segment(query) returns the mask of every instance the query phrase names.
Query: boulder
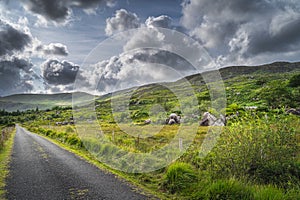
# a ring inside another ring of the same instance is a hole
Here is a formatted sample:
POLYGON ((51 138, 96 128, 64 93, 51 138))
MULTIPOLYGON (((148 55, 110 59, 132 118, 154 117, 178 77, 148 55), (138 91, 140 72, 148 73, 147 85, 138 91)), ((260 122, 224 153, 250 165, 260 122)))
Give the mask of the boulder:
POLYGON ((147 125, 152 123, 151 119, 148 119, 144 121, 144 124, 147 125))
POLYGON ((226 124, 226 120, 225 116, 221 114, 219 118, 216 117, 212 114, 208 112, 205 112, 203 115, 203 116, 200 122, 199 121, 200 126, 225 126, 226 124))
POLYGON ((177 122, 173 119, 169 119, 168 124, 169 125, 177 124, 175 123, 177 122))
POLYGON ((181 117, 175 113, 171 113, 167 119, 166 120, 166 124, 170 125, 175 124, 180 124, 180 121, 181 117))
POLYGON ((298 109, 292 108, 288 110, 287 113, 289 113, 300 116, 300 109, 298 109))

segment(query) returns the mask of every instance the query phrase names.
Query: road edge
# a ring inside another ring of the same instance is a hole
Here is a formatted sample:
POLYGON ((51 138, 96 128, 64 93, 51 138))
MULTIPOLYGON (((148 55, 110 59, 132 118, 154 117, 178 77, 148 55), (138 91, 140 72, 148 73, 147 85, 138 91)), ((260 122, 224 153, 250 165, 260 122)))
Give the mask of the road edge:
POLYGON ((11 133, 9 139, 5 142, 5 146, 3 150, 0 153, 0 199, 6 199, 5 195, 6 195, 7 192, 5 188, 6 184, 6 179, 9 174, 9 167, 11 159, 12 152, 13 150, 14 142, 16 131, 16 126, 13 131, 11 133))

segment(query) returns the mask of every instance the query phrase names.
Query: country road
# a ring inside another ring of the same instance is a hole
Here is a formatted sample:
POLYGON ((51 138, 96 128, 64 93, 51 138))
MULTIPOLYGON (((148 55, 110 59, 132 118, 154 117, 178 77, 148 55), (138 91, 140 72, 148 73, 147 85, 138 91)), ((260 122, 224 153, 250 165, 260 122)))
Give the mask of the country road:
POLYGON ((43 138, 26 130, 19 126, 17 128, 10 167, 9 175, 6 181, 7 199, 16 199, 21 200, 25 199, 32 200, 36 199, 41 200, 50 199, 48 200, 63 199, 113 199, 131 200, 138 199, 146 199, 150 198, 134 191, 129 184, 119 180, 114 175, 106 173, 102 171, 78 157, 43 138))

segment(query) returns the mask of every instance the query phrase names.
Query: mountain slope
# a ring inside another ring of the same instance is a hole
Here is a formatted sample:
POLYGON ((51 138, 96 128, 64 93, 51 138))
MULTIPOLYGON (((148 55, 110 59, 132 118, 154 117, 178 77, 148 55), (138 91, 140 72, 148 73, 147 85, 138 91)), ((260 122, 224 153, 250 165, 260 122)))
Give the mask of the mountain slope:
MULTIPOLYGON (((58 94, 18 94, 4 97, 0 97, 0 110, 4 109, 7 111, 14 111, 18 110, 22 111, 24 110, 35 109, 37 108, 41 110, 50 109, 56 106, 60 106, 64 107, 68 106, 72 106, 72 93, 60 93, 58 94)), ((87 94, 85 93, 76 93, 76 96, 80 98, 83 97, 82 101, 84 101, 84 99, 87 94)))
MULTIPOLYGON (((274 76, 292 72, 300 72, 300 63, 277 62, 275 63, 258 66, 232 66, 219 69, 220 74, 222 78, 227 84, 242 81, 238 79, 240 79, 244 76, 250 75, 254 77, 255 76, 254 80, 249 82, 248 84, 252 83, 259 81, 255 79, 266 79, 262 82, 266 82, 270 80, 276 79, 276 77, 270 78, 265 77, 273 74, 274 76)), ((60 94, 21 94, 13 95, 5 97, 0 97, 0 109, 4 109, 8 111, 35 109, 38 107, 40 110, 47 109, 51 108, 55 106, 72 106, 72 93, 62 93, 60 94)), ((159 95, 164 93, 163 97, 167 97, 166 93, 168 89, 159 84, 150 84, 139 87, 134 93, 133 102, 135 97, 138 102, 138 96, 143 96, 147 99, 155 97, 155 94, 159 95)), ((185 80, 187 80, 192 84, 196 91, 202 91, 206 89, 205 83, 203 79, 203 75, 208 77, 214 74, 209 71, 201 74, 197 74, 186 77, 185 80)), ((179 88, 184 92, 186 90, 183 79, 170 83, 165 83, 165 85, 174 87, 179 88)), ((102 96, 98 100, 109 100, 110 94, 102 96)), ((128 89, 120 92, 120 94, 126 94, 133 89, 128 89)), ((207 99, 207 96, 202 98, 207 99)))

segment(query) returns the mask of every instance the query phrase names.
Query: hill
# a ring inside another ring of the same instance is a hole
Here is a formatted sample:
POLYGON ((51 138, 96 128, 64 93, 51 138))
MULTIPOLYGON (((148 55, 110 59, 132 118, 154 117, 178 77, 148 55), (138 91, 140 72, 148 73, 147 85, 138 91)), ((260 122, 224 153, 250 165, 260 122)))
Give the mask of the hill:
MULTIPOLYGON (((264 74, 271 73, 269 74, 280 73, 285 73, 293 71, 299 71, 300 69, 300 62, 291 63, 287 62, 274 62, 274 63, 256 66, 230 66, 219 69, 220 74, 223 80, 225 80, 239 76, 244 75, 256 74, 256 75, 260 74, 264 74)), ((189 76, 185 78, 191 82, 192 82, 196 81, 200 79, 199 74, 189 76)), ((202 73, 205 75, 209 75, 211 73, 210 71, 202 73)))
MULTIPOLYGON (((276 76, 288 73, 300 71, 300 63, 277 62, 275 63, 258 66, 233 66, 222 68, 219 71, 222 78, 226 83, 230 85, 236 84, 242 81, 243 77, 249 75, 253 80, 249 82, 263 84, 276 79, 276 76), (266 78, 272 75, 273 77, 266 78)), ((0 110, 4 109, 7 111, 25 110, 38 108, 41 110, 49 109, 55 106, 72 106, 72 93, 61 93, 59 94, 18 94, 4 97, 0 97, 0 110)), ((148 84, 150 85, 145 85, 139 88, 134 93, 137 103, 140 103, 138 97, 144 96, 142 97, 148 99, 157 97, 162 98, 171 97, 166 94, 166 89, 160 84, 148 84), (152 93, 148 91, 153 91, 152 93), (158 96, 164 94, 160 97, 158 96)), ((205 83, 202 77, 203 75, 208 76, 213 73, 209 71, 201 74, 192 75, 185 78, 187 80, 194 86, 195 91, 202 91, 206 89, 205 83)), ((167 85, 171 85, 172 87, 181 88, 182 92, 186 90, 182 79, 171 83, 164 83, 167 85)), ((99 101, 110 99, 110 94, 99 97, 99 101)), ((210 98, 201 94, 198 99, 201 100, 210 98)), ((131 89, 120 91, 120 94, 125 94, 132 90, 131 89)), ((135 101, 133 96, 132 101, 135 101)), ((247 87, 243 89, 247 90, 247 87)), ((240 91, 236 91, 238 94, 240 91)), ((229 91, 229 93, 233 90, 229 91)))
MULTIPOLYGON (((43 110, 50 109, 56 106, 66 107, 67 106, 72 106, 72 93, 60 93, 58 94, 17 94, 9 96, 4 97, 0 97, 0 110, 4 109, 7 111, 17 111, 17 110, 21 111, 34 109, 38 108, 39 110, 43 110)), ((83 93, 76 93, 80 95, 83 93)))

